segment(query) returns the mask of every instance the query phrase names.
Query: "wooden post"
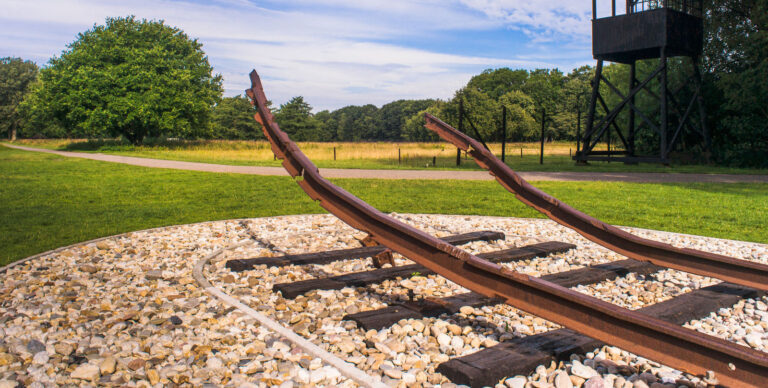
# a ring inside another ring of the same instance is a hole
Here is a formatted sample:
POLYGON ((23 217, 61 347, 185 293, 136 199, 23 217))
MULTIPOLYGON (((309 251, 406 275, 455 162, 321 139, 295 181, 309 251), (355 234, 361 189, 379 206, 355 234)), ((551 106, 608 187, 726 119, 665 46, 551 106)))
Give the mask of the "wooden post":
POLYGON ((433 167, 437 166, 436 165, 436 156, 433 156, 433 167))
MULTIPOLYGON (((459 104, 459 128, 458 128, 461 133, 464 133, 463 126, 463 99, 460 99, 459 104)), ((461 149, 457 148, 456 165, 456 166, 460 166, 461 162, 461 149)))
POLYGON ((402 164, 401 163, 401 150, 402 149, 398 148, 398 165, 402 164))
POLYGON ((592 19, 595 20, 596 18, 596 12, 597 8, 596 4, 596 0, 593 0, 592 3, 592 11, 593 15, 592 19))
POLYGON ((580 153, 581 133, 581 113, 580 100, 583 93, 581 93, 577 95, 576 111, 577 109, 577 140, 577 150, 576 154, 578 155, 580 153))
POLYGON ((581 135, 581 130, 580 132, 581 126, 581 115, 580 106, 577 106, 577 155, 580 151, 581 135))
POLYGON ((501 159, 503 163, 505 160, 505 154, 506 132, 506 106, 502 106, 502 132, 501 159))
POLYGON ((545 127, 546 113, 544 109, 542 109, 542 114, 541 131, 541 135, 540 156, 540 164, 543 164, 544 140, 545 142, 545 127))
POLYGON ((336 147, 333 147, 333 160, 336 161, 336 147))
POLYGON ((520 156, 522 160, 523 157, 523 147, 521 147, 520 150, 520 156))

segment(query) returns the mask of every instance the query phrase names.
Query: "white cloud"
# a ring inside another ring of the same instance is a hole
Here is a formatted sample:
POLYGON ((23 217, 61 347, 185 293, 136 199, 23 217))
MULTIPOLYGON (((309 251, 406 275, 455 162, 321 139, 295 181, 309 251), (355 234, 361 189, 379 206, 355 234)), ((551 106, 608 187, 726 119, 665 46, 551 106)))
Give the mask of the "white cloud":
MULTIPOLYGON (((56 55, 75 39, 75 33, 103 23, 106 17, 133 14, 140 18, 162 19, 201 41, 214 67, 224 76, 227 95, 240 94, 248 85, 247 73, 255 67, 264 79, 268 95, 278 104, 301 94, 317 109, 337 108, 343 105, 373 103, 379 105, 399 98, 446 98, 481 70, 492 67, 554 67, 552 60, 537 56, 496 58, 441 53, 398 43, 402 40, 437 39, 445 32, 495 29, 504 23, 518 23, 521 28, 541 29, 551 14, 535 8, 514 8, 511 1, 454 0, 450 1, 430 0, 295 0, 288 3, 272 0, 255 3, 247 0, 218 0, 203 2, 164 0, 87 0, 71 1, 49 0, 4 0, 4 11, 0 18, 0 56, 10 55, 42 57, 56 55), (536 11, 540 12, 523 17, 521 13, 536 11)), ((579 8, 566 6, 564 10, 576 12, 579 8)), ((580 62, 580 58, 571 58, 568 63, 580 62)), ((577 23, 565 17, 564 22, 577 23)))
MULTIPOLYGON (((522 30, 536 39, 542 41, 573 38, 582 40, 589 39, 591 32, 592 5, 590 1, 579 0, 461 0, 466 6, 484 13, 494 19, 502 21, 512 28, 522 30)), ((606 16, 606 10, 610 9, 611 2, 606 0, 598 0, 598 16, 606 16)))

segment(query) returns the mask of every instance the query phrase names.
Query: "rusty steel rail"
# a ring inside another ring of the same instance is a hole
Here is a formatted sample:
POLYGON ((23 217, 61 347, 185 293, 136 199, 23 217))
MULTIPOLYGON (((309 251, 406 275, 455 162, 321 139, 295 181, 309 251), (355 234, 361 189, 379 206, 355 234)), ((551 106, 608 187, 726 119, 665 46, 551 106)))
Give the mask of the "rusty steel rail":
POLYGON ((426 121, 425 127, 437 133, 440 137, 472 155, 478 165, 488 170, 502 186, 512 193, 521 201, 562 225, 574 230, 586 238, 613 251, 637 260, 650 262, 657 265, 705 276, 717 278, 732 283, 750 287, 764 291, 768 290, 768 265, 747 261, 712 253, 686 248, 678 248, 668 244, 639 237, 590 216, 573 208, 533 186, 522 178, 478 142, 428 113, 425 113, 426 121))
POLYGON ((283 160, 283 165, 304 191, 324 208, 352 227, 368 233, 378 242, 450 280, 471 290, 490 297, 500 298, 510 305, 564 326, 588 336, 689 373, 700 375, 713 370, 721 383, 741 387, 747 386, 758 387, 768 380, 768 355, 721 339, 706 335, 625 309, 546 281, 508 270, 497 264, 490 263, 386 215, 322 177, 317 168, 280 129, 267 106, 267 100, 258 74, 254 70, 250 75, 252 87, 245 91, 259 111, 255 118, 260 122, 276 156, 283 160))

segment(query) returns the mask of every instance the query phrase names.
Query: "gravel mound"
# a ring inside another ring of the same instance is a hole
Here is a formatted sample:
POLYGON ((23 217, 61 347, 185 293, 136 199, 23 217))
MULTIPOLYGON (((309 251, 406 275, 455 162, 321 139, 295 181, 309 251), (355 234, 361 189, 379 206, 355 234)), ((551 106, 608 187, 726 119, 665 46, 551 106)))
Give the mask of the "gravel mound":
MULTIPOLYGON (((434 369, 449 358, 470 354, 512 338, 549 331, 559 326, 506 305, 462 309, 460 314, 404 321, 380 331, 362 331, 354 323, 340 320, 347 314, 376 309, 409 299, 409 295, 441 297, 469 291, 441 277, 413 274, 412 278, 357 288, 313 292, 288 300, 271 291, 274 284, 374 269, 370 260, 346 260, 329 264, 272 268, 262 266, 237 274, 223 267, 228 259, 270 256, 360 247, 364 235, 329 215, 304 215, 201 223, 130 233, 57 251, 8 268, 0 280, 0 388, 22 384, 33 387, 105 385, 139 387, 192 386, 357 386, 334 368, 306 354, 238 310, 207 294, 191 275, 196 263, 216 251, 240 243, 239 247, 222 251, 203 271, 212 284, 243 303, 285 325, 312 342, 392 386, 454 386, 434 369)), ((510 269, 537 276, 623 259, 549 220, 462 216, 392 214, 399 219, 438 237, 481 230, 501 231, 507 235, 504 241, 474 242, 460 246, 475 254, 547 241, 576 243, 578 250, 504 265, 510 269)), ((693 386, 714 380, 702 380, 613 347, 605 347, 583 355, 573 355, 571 362, 541 366, 530 376, 510 376, 499 384, 511 387, 624 387, 693 386)), ((576 290, 631 309, 644 307, 720 281, 673 270, 665 270, 646 276, 630 276, 589 286, 576 286, 576 290)), ((744 300, 685 326, 762 351, 768 351, 768 298, 744 300)), ((679 246, 695 248, 768 264, 767 245, 627 228, 635 234, 679 246)), ((413 263, 395 255, 397 265, 413 263)))

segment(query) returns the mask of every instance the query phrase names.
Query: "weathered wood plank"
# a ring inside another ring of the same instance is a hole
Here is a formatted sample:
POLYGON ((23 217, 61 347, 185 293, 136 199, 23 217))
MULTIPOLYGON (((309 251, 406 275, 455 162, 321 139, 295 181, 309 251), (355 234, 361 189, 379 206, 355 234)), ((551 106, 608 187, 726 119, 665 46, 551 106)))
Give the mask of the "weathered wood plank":
POLYGON ((492 262, 507 262, 528 260, 533 258, 546 256, 550 254, 566 252, 577 247, 573 244, 554 241, 549 241, 520 247, 497 251, 478 254, 476 256, 492 262))
MULTIPOLYGON (((552 361, 568 360, 571 354, 588 352, 604 345, 600 342, 567 329, 558 329, 546 333, 514 339, 463 357, 455 358, 438 366, 437 370, 455 383, 478 387, 488 385, 492 386, 502 378, 517 375, 528 375, 540 364, 548 365, 552 361)), ((722 284, 699 289, 663 302, 640 309, 639 312, 676 324, 681 325, 691 320, 705 317, 711 312, 723 307, 734 306, 740 299, 758 297, 764 294, 754 289, 722 282, 722 284)))
MULTIPOLYGON (((366 311, 345 316, 344 320, 350 320, 356 322, 359 327, 365 328, 372 319, 379 323, 375 326, 384 327, 389 327, 396 323, 402 319, 418 319, 422 318, 422 314, 414 310, 397 305, 393 306, 389 306, 382 309, 366 311)), ((370 330, 366 328, 365 331, 370 330)))
MULTIPOLYGON (((279 256, 281 257, 263 257, 243 259, 231 259, 224 265, 229 269, 236 272, 240 272, 251 269, 259 265, 275 266, 277 267, 291 265, 324 264, 330 263, 336 261, 371 257, 384 252, 387 248, 380 246, 364 247, 302 254, 279 256)), ((454 245, 460 245, 475 241, 491 241, 504 239, 505 235, 501 232, 487 231, 480 231, 448 236, 440 239, 454 245)))
POLYGON ((282 293, 283 298, 291 299, 304 294, 310 291, 319 289, 330 290, 341 289, 347 287, 358 287, 381 282, 390 279, 394 279, 398 277, 407 278, 418 272, 424 276, 435 273, 417 264, 409 265, 353 273, 321 279, 313 279, 288 283, 274 284, 273 291, 278 291, 282 293))
POLYGON ((581 284, 595 284, 607 280, 625 276, 630 273, 635 273, 641 275, 645 275, 659 271, 661 268, 651 264, 628 259, 615 262, 591 266, 585 268, 542 276, 542 280, 546 280, 568 288, 581 284))
MULTIPOLYGON (((578 284, 593 284, 623 276, 631 272, 645 274, 656 272, 660 268, 650 264, 629 259, 610 263, 597 265, 580 269, 542 276, 543 279, 565 287, 571 287, 578 284)), ((456 314, 462 306, 479 307, 501 303, 500 299, 491 299, 473 292, 469 292, 448 297, 440 298, 430 298, 411 303, 404 303, 397 306, 412 310, 424 317, 438 316, 445 313, 456 314)), ((359 317, 354 313, 343 318, 347 320, 353 320, 366 330, 377 330, 391 325, 391 319, 386 315, 390 312, 387 308, 365 312, 365 317, 359 317)))
MULTIPOLYGON (((352 273, 321 279, 313 279, 288 283, 275 284, 272 290, 281 292, 283 297, 291 299, 315 289, 340 289, 346 287, 359 287, 371 284, 379 283, 385 280, 399 278, 407 278, 416 273, 424 276, 433 274, 435 272, 417 264, 409 265, 352 273)), ((499 262, 505 262, 528 259, 533 255, 545 255, 551 253, 561 252, 575 247, 575 245, 555 242, 534 244, 529 246, 482 254, 488 261, 499 262)))

